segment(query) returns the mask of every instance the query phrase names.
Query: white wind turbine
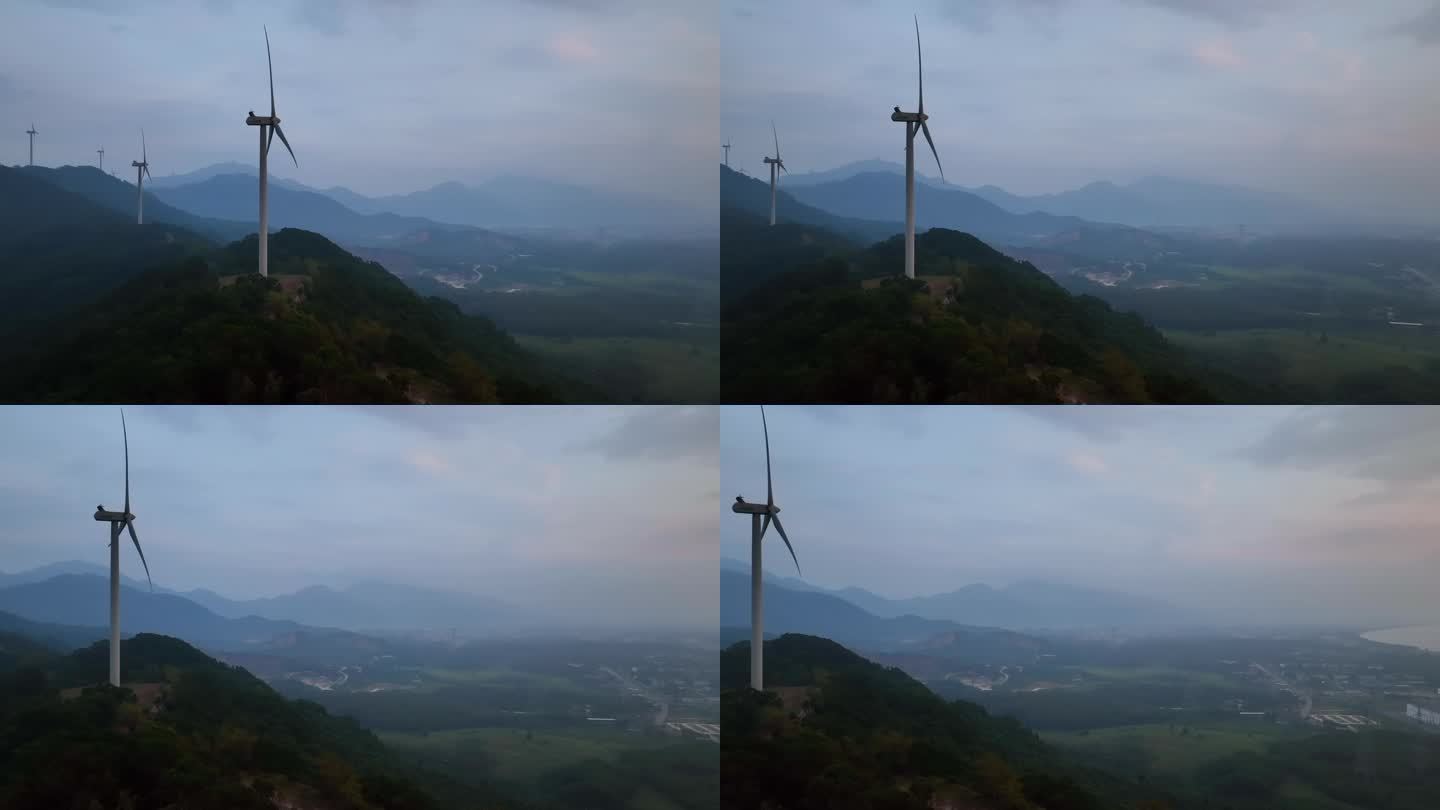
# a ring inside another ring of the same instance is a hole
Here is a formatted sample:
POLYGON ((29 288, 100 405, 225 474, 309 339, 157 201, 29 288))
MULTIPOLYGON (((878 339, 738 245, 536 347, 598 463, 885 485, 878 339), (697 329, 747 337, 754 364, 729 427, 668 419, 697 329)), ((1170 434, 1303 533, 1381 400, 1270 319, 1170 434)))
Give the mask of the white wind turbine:
POLYGON ((265 34, 267 53, 271 107, 269 116, 256 116, 252 109, 246 119, 247 125, 259 127, 260 140, 259 145, 259 217, 258 238, 259 274, 263 277, 268 276, 268 151, 275 135, 278 135, 298 169, 298 162, 280 126, 280 119, 276 113, 273 84, 273 71, 267 27, 265 34))
POLYGON ((731 145, 728 140, 721 146, 725 153, 724 158, 724 164, 728 169, 729 165, 728 160, 728 156, 731 145))
POLYGON ((137 224, 143 224, 143 179, 150 175, 148 164, 148 152, 146 148, 144 133, 142 128, 142 161, 132 161, 132 166, 137 168, 137 224))
POLYGON ((122 434, 124 438, 125 468, 125 499, 123 512, 106 511, 102 505, 97 507, 94 517, 96 521, 110 523, 110 619, 109 682, 115 686, 120 686, 119 571, 119 545, 122 532, 127 530, 144 565, 149 583, 150 574, 133 525, 135 515, 130 512, 128 461, 128 438, 122 409, 122 434))
POLYGON ((763 692, 763 592, 762 539, 772 521, 791 555, 799 574, 798 560, 778 517, 780 509, 774 502, 768 439, 768 426, 765 421, 763 406, 761 406, 762 423, 765 439, 767 484, 767 501, 764 505, 745 502, 742 496, 737 496, 732 507, 732 512, 751 515, 751 578, 752 600, 751 667, 751 688, 763 692))
POLYGON ((33 147, 35 134, 38 134, 32 121, 32 127, 25 132, 29 137, 29 160, 28 165, 32 166, 34 165, 33 158, 33 147))
POLYGON ((103 158, 105 150, 104 150, 103 145, 98 149, 96 150, 99 157, 99 162, 98 166, 100 170, 103 174, 103 158))
POLYGON ((772 134, 775 139, 776 153, 775 158, 765 157, 763 162, 770 166, 770 217, 769 224, 773 227, 776 223, 776 186, 779 172, 784 171, 788 173, 781 158, 778 142, 778 135, 772 120, 772 134))
POLYGON ((920 52, 920 39, 917 16, 915 23, 917 46, 917 66, 919 78, 919 97, 917 113, 902 112, 898 106, 894 107, 891 117, 892 121, 906 123, 905 157, 906 161, 905 189, 906 199, 905 251, 905 275, 912 280, 915 276, 915 197, 914 142, 916 133, 923 133, 935 157, 943 183, 944 175, 927 123, 928 117, 924 112, 923 99, 923 65, 920 52))

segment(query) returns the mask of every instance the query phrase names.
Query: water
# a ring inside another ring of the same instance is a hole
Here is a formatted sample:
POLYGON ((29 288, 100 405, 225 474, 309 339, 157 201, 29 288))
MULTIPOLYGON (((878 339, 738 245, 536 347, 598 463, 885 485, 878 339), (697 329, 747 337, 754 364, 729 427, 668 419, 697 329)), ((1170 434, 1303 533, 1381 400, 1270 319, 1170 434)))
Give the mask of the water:
POLYGON ((1382 643, 1412 646, 1440 653, 1440 625, 1422 625, 1373 631, 1362 634, 1365 639, 1372 641, 1382 643))

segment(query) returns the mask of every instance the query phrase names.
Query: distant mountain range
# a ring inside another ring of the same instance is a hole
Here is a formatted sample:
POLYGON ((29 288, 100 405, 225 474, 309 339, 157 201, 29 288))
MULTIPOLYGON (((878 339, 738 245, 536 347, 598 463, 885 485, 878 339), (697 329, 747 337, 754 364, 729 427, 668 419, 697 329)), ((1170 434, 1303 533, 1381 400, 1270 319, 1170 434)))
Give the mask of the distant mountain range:
MULTIPOLYGON (((878 617, 889 618, 911 616, 1017 630, 1042 630, 1051 629, 1169 627, 1197 623, 1198 617, 1162 601, 1115 592, 1063 584, 1034 581, 1018 582, 999 588, 977 583, 939 594, 892 600, 855 586, 829 591, 789 577, 777 577, 766 571, 766 582, 792 591, 818 593, 841 599, 878 617)), ((728 558, 722 560, 722 570, 748 575, 749 564, 728 558)))
MULTIPOLYGON (((655 235, 713 224, 713 213, 671 201, 524 176, 503 175, 472 185, 451 181, 410 193, 371 197, 340 186, 321 189, 271 175, 272 217, 276 216, 274 196, 277 189, 320 195, 360 214, 424 218, 439 223, 486 228, 581 230, 616 229, 634 234, 655 235)), ((254 219, 254 179, 257 173, 255 166, 231 162, 204 167, 188 173, 156 178, 151 187, 178 206, 176 192, 223 177, 244 176, 252 186, 243 201, 251 207, 249 217, 254 219)), ((286 222, 290 226, 319 230, 308 225, 286 222)))
MULTIPOLYGON (((181 596, 122 586, 123 628, 127 635, 146 632, 177 636, 194 644, 233 649, 264 644, 276 637, 301 630, 302 626, 296 622, 271 620, 258 617, 230 618, 223 617, 181 596)), ((87 627, 108 627, 109 583, 105 577, 78 574, 63 574, 41 582, 32 582, 0 589, 0 610, 34 622, 87 627)))
MULTIPOLYGON (((382 582, 366 582, 339 589, 316 585, 275 597, 245 600, 230 599, 205 588, 182 591, 156 586, 154 596, 181 599, 223 619, 266 619, 286 625, 283 630, 287 632, 301 625, 336 628, 360 632, 450 631, 451 627, 465 633, 481 633, 536 622, 540 619, 498 599, 477 595, 382 582)), ((0 594, 21 586, 44 585, 21 594, 47 595, 63 581, 65 588, 76 587, 73 578, 108 580, 108 567, 81 561, 63 561, 16 573, 0 573, 0 594)), ((84 613, 34 615, 22 610, 10 611, 39 621, 75 624, 84 613)), ((152 597, 145 582, 121 575, 122 587, 152 597)), ((0 610, 10 610, 6 604, 0 596, 0 610)), ((108 625, 108 613, 99 624, 108 625)))
MULTIPOLYGON (((90 166, 63 166, 56 168, 28 166, 17 169, 0 169, 7 173, 12 172, 41 181, 55 188, 75 195, 111 213, 103 218, 96 216, 90 209, 83 209, 73 203, 62 203, 75 211, 77 224, 95 225, 107 222, 135 223, 137 209, 136 189, 134 185, 90 166)), ((216 240, 225 241, 236 239, 254 230, 255 211, 244 217, 217 217, 182 209, 166 203, 148 189, 145 194, 144 214, 146 223, 177 225, 216 240)), ((36 200, 34 187, 23 193, 12 187, 16 181, 6 178, 0 185, 0 196, 36 211, 36 216, 47 216, 47 225, 55 224, 52 213, 57 204, 47 200, 36 200)), ((22 232, 23 228, 11 230, 10 234, 22 232)))
MULTIPOLYGON (((792 590, 770 582, 765 591, 764 613, 766 634, 806 633, 826 636, 849 646, 875 652, 928 652, 975 664, 1012 662, 1035 655, 1049 647, 1049 642, 1003 629, 973 626, 910 615, 890 617, 876 616, 837 596, 816 591, 792 590)), ((732 638, 737 634, 730 628, 750 625, 750 576, 731 570, 721 570, 721 637, 732 638)))
MULTIPOLYGON (((1145 177, 1126 184, 1099 181, 1059 193, 1023 196, 993 185, 974 187, 947 184, 917 172, 917 184, 934 188, 969 193, 1013 214, 1039 213, 1140 227, 1163 227, 1231 229, 1241 225, 1259 229, 1310 228, 1344 223, 1353 225, 1374 223, 1377 219, 1371 214, 1321 206, 1290 195, 1244 187, 1160 176, 1145 177)), ((843 182, 861 175, 878 173, 903 178, 904 168, 902 163, 873 159, 850 163, 833 169, 786 176, 782 183, 794 189, 843 182)), ((922 216, 926 205, 917 201, 922 216)))

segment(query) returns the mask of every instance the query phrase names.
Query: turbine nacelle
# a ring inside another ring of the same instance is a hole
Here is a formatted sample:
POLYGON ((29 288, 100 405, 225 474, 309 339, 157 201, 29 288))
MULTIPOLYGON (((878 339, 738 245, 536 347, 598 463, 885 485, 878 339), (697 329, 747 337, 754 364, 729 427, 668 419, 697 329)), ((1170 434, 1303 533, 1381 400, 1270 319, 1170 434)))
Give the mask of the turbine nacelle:
POLYGON ((107 511, 101 506, 97 506, 97 510, 93 518, 98 522, 126 523, 134 520, 136 516, 132 513, 107 511))
POLYGON ((280 118, 277 116, 257 116, 251 111, 246 119, 247 125, 256 126, 273 126, 280 124, 280 118))
POLYGON ((923 123, 929 119, 928 114, 922 113, 911 113, 901 111, 897 106, 892 113, 891 120, 897 122, 923 123))

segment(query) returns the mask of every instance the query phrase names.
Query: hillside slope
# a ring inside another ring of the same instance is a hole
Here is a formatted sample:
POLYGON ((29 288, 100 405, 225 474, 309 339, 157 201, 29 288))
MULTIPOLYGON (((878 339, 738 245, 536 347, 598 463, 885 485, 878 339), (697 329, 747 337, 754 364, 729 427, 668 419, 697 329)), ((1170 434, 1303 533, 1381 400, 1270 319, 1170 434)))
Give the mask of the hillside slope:
POLYGON ((105 641, 67 655, 31 662, 0 677, 0 805, 9 808, 149 808, 178 807, 265 810, 281 807, 341 810, 422 810, 439 806, 420 787, 391 763, 389 754, 374 735, 310 702, 286 700, 243 670, 225 666, 175 638, 141 634, 122 643, 122 688, 103 685, 108 654, 105 641))
MULTIPOLYGON (((80 196, 115 213, 125 222, 134 225, 136 217, 136 194, 134 185, 90 166, 67 166, 53 168, 36 166, 24 167, 21 171, 56 187, 80 196)), ((152 191, 145 191, 144 219, 147 224, 165 224, 179 226, 219 241, 237 239, 255 230, 256 212, 252 209, 248 215, 241 213, 229 218, 200 216, 165 203, 152 191)))
MULTIPOLYGON (((549 402, 571 394, 588 395, 551 374, 488 319, 463 314, 456 306, 436 298, 422 298, 379 265, 358 259, 318 234, 286 229, 270 239, 270 278, 254 275, 257 242, 252 236, 209 255, 194 255, 174 265, 135 276, 68 315, 39 346, 29 345, 0 383, 0 400, 45 402, 292 403, 549 402)), ((95 272, 83 264, 70 272, 95 272)))
POLYGON ((902 810, 1119 810, 1142 807, 1166 807, 1153 792, 1071 766, 1061 755, 1013 719, 992 717, 981 707, 961 700, 948 703, 899 670, 882 668, 830 640, 812 636, 786 635, 765 644, 766 679, 772 690, 761 694, 747 688, 749 644, 736 644, 722 652, 722 807, 738 810, 770 806, 789 810, 871 808, 902 810))
POLYGON ((740 299, 729 302, 722 314, 722 400, 728 402, 928 403, 1096 403, 1212 403, 1215 397, 1188 371, 1183 355, 1138 316, 1114 312, 1098 298, 1072 295, 1028 263, 1014 261, 969 234, 937 228, 916 237, 917 280, 899 275, 905 249, 899 235, 848 256, 837 251, 812 263, 784 246, 789 237, 752 218, 727 218, 724 242, 748 243, 749 261, 727 263, 726 270, 754 287, 740 299))

